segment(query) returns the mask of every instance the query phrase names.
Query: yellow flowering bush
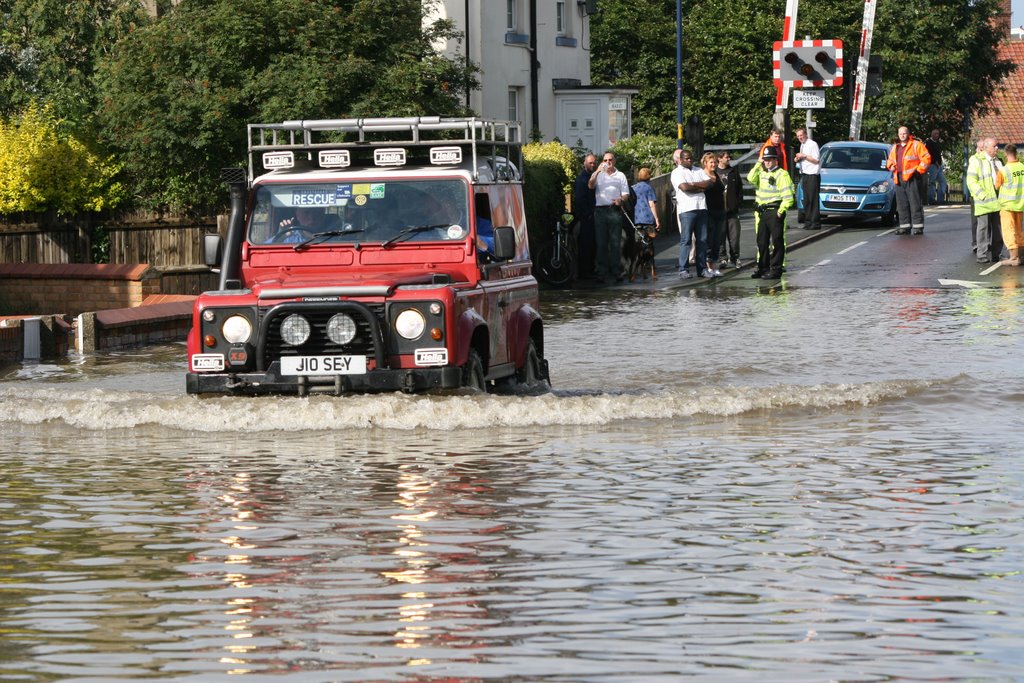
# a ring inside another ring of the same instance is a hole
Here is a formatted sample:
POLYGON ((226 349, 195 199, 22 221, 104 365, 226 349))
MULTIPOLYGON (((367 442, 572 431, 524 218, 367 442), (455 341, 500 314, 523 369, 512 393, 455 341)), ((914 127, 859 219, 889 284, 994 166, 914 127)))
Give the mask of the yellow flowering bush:
POLYGON ((83 211, 98 211, 117 206, 124 198, 124 187, 115 179, 122 167, 111 157, 101 157, 75 135, 64 132, 63 122, 57 119, 50 107, 31 103, 20 113, 0 122, 0 214, 54 210, 60 214, 71 214, 83 211))

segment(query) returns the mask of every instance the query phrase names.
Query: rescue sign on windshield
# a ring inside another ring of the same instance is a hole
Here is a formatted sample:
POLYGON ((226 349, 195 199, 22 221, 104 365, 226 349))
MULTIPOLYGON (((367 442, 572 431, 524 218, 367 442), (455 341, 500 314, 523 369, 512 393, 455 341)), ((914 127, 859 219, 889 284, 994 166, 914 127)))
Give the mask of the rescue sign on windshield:
POLYGON ((319 185, 300 186, 292 185, 273 189, 273 203, 278 206, 291 207, 323 207, 345 205, 350 199, 368 196, 372 199, 383 199, 385 195, 384 183, 365 184, 367 183, 355 184, 319 185))

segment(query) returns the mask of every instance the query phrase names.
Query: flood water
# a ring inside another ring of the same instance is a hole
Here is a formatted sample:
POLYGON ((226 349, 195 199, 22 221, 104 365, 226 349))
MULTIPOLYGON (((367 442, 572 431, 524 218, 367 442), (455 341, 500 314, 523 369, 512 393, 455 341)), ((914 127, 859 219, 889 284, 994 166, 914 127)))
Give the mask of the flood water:
POLYGON ((0 681, 669 681, 1012 681, 1024 677, 1024 369, 1024 290, 788 290, 754 293, 719 287, 719 292, 548 294, 546 344, 556 391, 542 396, 474 395, 200 399, 184 395, 184 348, 177 346, 2 369, 0 378, 0 681))

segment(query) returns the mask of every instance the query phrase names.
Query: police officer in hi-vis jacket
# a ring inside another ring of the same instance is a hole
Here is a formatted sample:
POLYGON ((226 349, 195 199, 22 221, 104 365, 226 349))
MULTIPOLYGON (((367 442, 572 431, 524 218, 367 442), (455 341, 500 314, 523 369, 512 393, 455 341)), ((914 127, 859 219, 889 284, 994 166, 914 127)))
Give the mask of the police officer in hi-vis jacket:
POLYGON ((755 164, 747 176, 748 182, 755 187, 755 230, 757 246, 757 263, 752 278, 777 279, 781 277, 786 254, 785 229, 785 217, 787 210, 793 206, 795 196, 793 183, 788 172, 779 167, 779 153, 777 147, 769 146, 764 149, 761 156, 761 163, 755 164))

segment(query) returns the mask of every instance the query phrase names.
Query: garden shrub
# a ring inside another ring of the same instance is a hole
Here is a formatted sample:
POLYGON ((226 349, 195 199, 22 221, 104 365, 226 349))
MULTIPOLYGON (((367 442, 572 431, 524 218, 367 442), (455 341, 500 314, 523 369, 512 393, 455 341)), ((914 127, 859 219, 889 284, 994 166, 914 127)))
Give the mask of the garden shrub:
POLYGON ((59 214, 73 214, 82 211, 99 211, 117 206, 124 198, 123 187, 115 179, 121 168, 112 158, 100 156, 78 137, 66 131, 64 122, 57 119, 51 106, 42 106, 32 103, 20 113, 0 122, 0 214, 55 210, 59 214))
POLYGON ((547 143, 531 143, 523 146, 524 171, 524 202, 532 249, 550 239, 556 222, 566 209, 566 195, 571 194, 573 182, 579 169, 579 164, 572 150, 560 142, 555 141, 547 143))

